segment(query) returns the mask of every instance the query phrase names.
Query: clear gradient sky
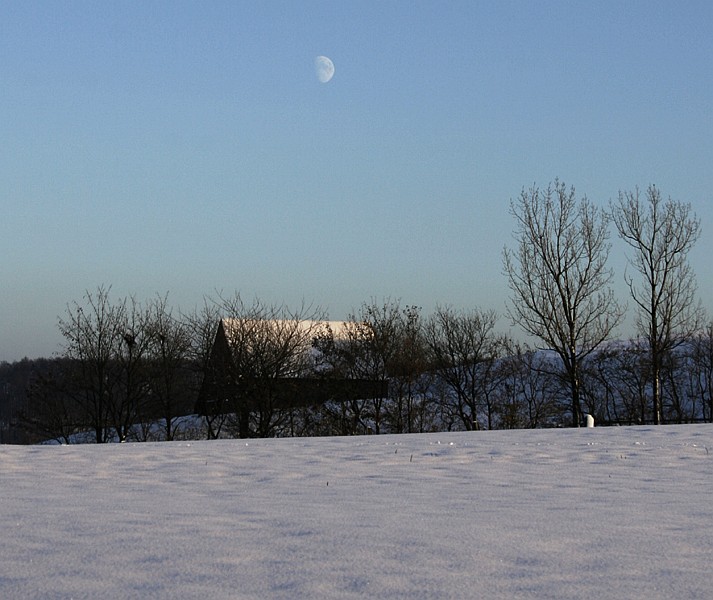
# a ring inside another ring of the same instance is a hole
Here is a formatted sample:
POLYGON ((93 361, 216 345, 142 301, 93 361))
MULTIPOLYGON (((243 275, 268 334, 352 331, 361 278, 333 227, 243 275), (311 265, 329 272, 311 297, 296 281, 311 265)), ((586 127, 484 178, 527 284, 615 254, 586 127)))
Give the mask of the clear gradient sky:
MULTIPOLYGON (((621 191, 656 183, 664 195, 693 203, 704 230, 692 258, 704 306, 713 313, 713 2, 631 2, 383 1, 69 2, 45 1, 0 2, 0 361, 50 355, 59 349, 57 319, 71 301, 104 283, 118 296, 135 294, 140 300, 168 292, 171 305, 188 311, 218 290, 290 305, 313 301, 338 321, 366 300, 390 297, 431 310, 438 304, 503 311, 508 292, 500 256, 514 229, 508 202, 533 183, 544 186, 557 176, 604 207, 621 191), (313 68, 316 55, 330 56, 337 70, 331 82, 320 83, 313 68)), ((612 255, 619 294, 625 300, 623 247, 615 242, 612 255)))

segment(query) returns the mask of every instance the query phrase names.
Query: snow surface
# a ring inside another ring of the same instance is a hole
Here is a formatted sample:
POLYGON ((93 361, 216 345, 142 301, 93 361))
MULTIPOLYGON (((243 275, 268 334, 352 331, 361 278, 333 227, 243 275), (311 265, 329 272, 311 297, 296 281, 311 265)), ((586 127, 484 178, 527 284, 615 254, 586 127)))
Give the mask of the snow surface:
POLYGON ((70 446, 0 446, 0 597, 5 598, 480 598, 713 598, 713 424, 656 427, 510 431, 368 437, 213 441, 70 446))

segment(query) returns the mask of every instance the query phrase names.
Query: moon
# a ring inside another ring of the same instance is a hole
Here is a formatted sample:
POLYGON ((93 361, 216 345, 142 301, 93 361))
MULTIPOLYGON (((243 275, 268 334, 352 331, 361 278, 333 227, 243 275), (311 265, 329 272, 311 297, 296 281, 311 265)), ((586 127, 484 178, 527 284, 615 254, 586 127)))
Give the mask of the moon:
POLYGON ((335 69, 334 65, 331 59, 325 56, 316 56, 315 63, 315 69, 318 80, 322 83, 326 83, 330 81, 334 75, 335 69))

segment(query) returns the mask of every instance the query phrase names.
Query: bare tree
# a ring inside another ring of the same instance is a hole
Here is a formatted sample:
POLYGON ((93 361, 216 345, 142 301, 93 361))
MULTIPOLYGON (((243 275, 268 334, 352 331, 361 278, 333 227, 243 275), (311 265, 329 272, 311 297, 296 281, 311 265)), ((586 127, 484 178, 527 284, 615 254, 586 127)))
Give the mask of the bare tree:
POLYGON ((349 315, 344 325, 339 346, 347 376, 356 379, 366 379, 383 383, 384 394, 367 399, 353 401, 351 405, 354 428, 354 433, 365 433, 372 431, 377 434, 382 433, 387 415, 389 396, 388 389, 394 365, 397 358, 403 316, 400 302, 387 299, 380 304, 373 300, 369 303, 363 303, 358 311, 349 315))
POLYGON ((194 396, 191 389, 191 373, 189 369, 189 362, 191 346, 191 338, 189 326, 186 322, 174 318, 171 310, 167 304, 167 296, 157 298, 148 304, 147 313, 146 331, 149 341, 148 357, 147 364, 150 388, 150 403, 146 411, 146 416, 153 420, 160 417, 163 421, 163 439, 170 441, 174 439, 177 417, 191 413, 193 408, 188 404, 194 396))
POLYGON ((59 329, 65 340, 64 358, 69 359, 68 364, 72 371, 67 378, 67 393, 71 395, 91 426, 97 443, 103 443, 109 440, 107 429, 111 420, 111 409, 116 392, 117 380, 116 358, 125 333, 123 313, 125 309, 123 304, 111 304, 109 297, 110 288, 100 286, 95 293, 86 291, 84 306, 75 301, 67 307, 67 316, 59 321, 59 329))
POLYGON ((133 297, 110 300, 110 288, 100 286, 95 293, 86 292, 84 305, 75 302, 68 306, 66 318, 59 320, 60 331, 65 339, 65 350, 62 356, 67 359, 68 371, 65 378, 66 393, 72 396, 94 431, 97 443, 111 441, 113 434, 121 441, 128 439, 134 425, 139 423, 149 390, 146 367, 150 341, 147 329, 147 316, 145 308, 133 297))
POLYGON ((495 410, 493 399, 504 371, 499 368, 506 344, 505 338, 495 333, 494 329, 497 318, 495 311, 480 311, 458 312, 448 307, 439 307, 426 324, 425 334, 435 372, 451 392, 451 406, 467 431, 480 428, 478 413, 480 409, 485 409, 487 428, 492 429, 495 410))
MULTIPOLYGON (((359 329, 350 321, 343 324, 343 331, 338 334, 331 325, 327 324, 318 331, 313 341, 317 360, 316 370, 321 378, 352 379, 356 378, 356 366, 359 347, 359 329)), ((367 399, 349 394, 347 398, 341 398, 334 402, 326 402, 318 408, 318 418, 321 425, 315 429, 318 435, 353 435, 366 433, 368 425, 366 421, 367 407, 367 399)))
POLYGON ((516 222, 516 250, 504 249, 504 269, 513 296, 507 310, 513 324, 518 324, 528 333, 540 339, 562 359, 563 376, 571 390, 572 426, 579 426, 581 418, 581 368, 583 360, 599 346, 619 323, 623 313, 616 301, 610 286, 612 272, 607 266, 609 248, 608 218, 605 212, 595 207, 584 197, 577 203, 574 187, 567 189, 563 182, 556 180, 544 190, 534 187, 522 191, 517 202, 511 202, 511 212, 516 222))
POLYGON ((633 251, 629 263, 638 276, 636 280, 626 273, 625 278, 637 310, 636 324, 639 333, 647 340, 651 373, 653 418, 656 425, 662 422, 662 368, 667 356, 685 340, 691 338, 701 322, 702 314, 700 303, 696 301, 696 285, 694 273, 688 261, 688 254, 700 235, 700 221, 692 212, 690 204, 669 199, 664 202, 658 189, 650 184, 643 200, 637 187, 633 192, 619 192, 618 202, 612 205, 612 216, 620 237, 633 251))
POLYGON ((340 379, 369 382, 374 388, 367 397, 355 394, 346 386, 340 403, 330 409, 329 419, 338 424, 337 429, 343 434, 381 433, 385 431, 402 432, 432 430, 432 413, 427 391, 427 369, 420 308, 413 306, 402 307, 399 300, 385 299, 382 304, 372 299, 369 303, 363 303, 359 310, 351 313, 340 328, 338 337, 327 327, 316 340, 316 347, 327 371, 340 379))
POLYGON ((148 310, 132 296, 117 302, 116 306, 118 310, 120 342, 115 348, 116 352, 114 359, 116 371, 116 386, 114 392, 110 397, 109 408, 110 422, 120 442, 127 440, 132 433, 133 426, 141 422, 149 392, 147 362, 151 341, 148 325, 148 310))
POLYGON ((246 304, 237 293, 231 298, 221 298, 221 310, 224 316, 223 322, 229 350, 228 359, 229 376, 232 383, 235 427, 241 437, 267 437, 280 434, 289 423, 291 398, 285 398, 285 379, 298 378, 308 375, 313 364, 310 355, 313 340, 323 321, 321 311, 304 305, 294 312, 285 306, 267 305, 256 299, 252 304, 246 304))
POLYGON ((380 382, 386 395, 377 395, 367 400, 369 427, 376 434, 382 433, 384 429, 396 432, 406 432, 425 427, 423 415, 425 397, 422 377, 426 369, 420 308, 413 306, 402 307, 400 301, 386 298, 381 304, 374 300, 363 304, 357 314, 351 314, 345 326, 354 377, 380 382))
POLYGON ((422 432, 432 429, 431 408, 430 396, 428 392, 431 376, 429 372, 428 355, 424 337, 424 325, 420 307, 408 306, 398 312, 395 334, 392 341, 394 351, 386 366, 391 383, 390 399, 386 408, 386 418, 393 433, 405 433, 422 432))

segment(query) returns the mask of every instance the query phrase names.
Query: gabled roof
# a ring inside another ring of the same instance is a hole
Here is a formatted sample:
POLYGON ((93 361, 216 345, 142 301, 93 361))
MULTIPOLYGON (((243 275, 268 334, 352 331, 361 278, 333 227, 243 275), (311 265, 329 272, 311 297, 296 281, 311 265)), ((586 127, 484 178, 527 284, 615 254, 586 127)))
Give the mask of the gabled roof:
POLYGON ((304 333, 313 333, 314 335, 326 331, 328 327, 332 332, 336 339, 347 337, 347 327, 345 322, 341 321, 326 321, 277 319, 271 320, 230 318, 222 318, 221 323, 224 331, 227 338, 238 337, 242 328, 249 331, 250 329, 258 330, 264 327, 269 330, 270 328, 279 329, 290 329, 296 325, 298 330, 304 333))

